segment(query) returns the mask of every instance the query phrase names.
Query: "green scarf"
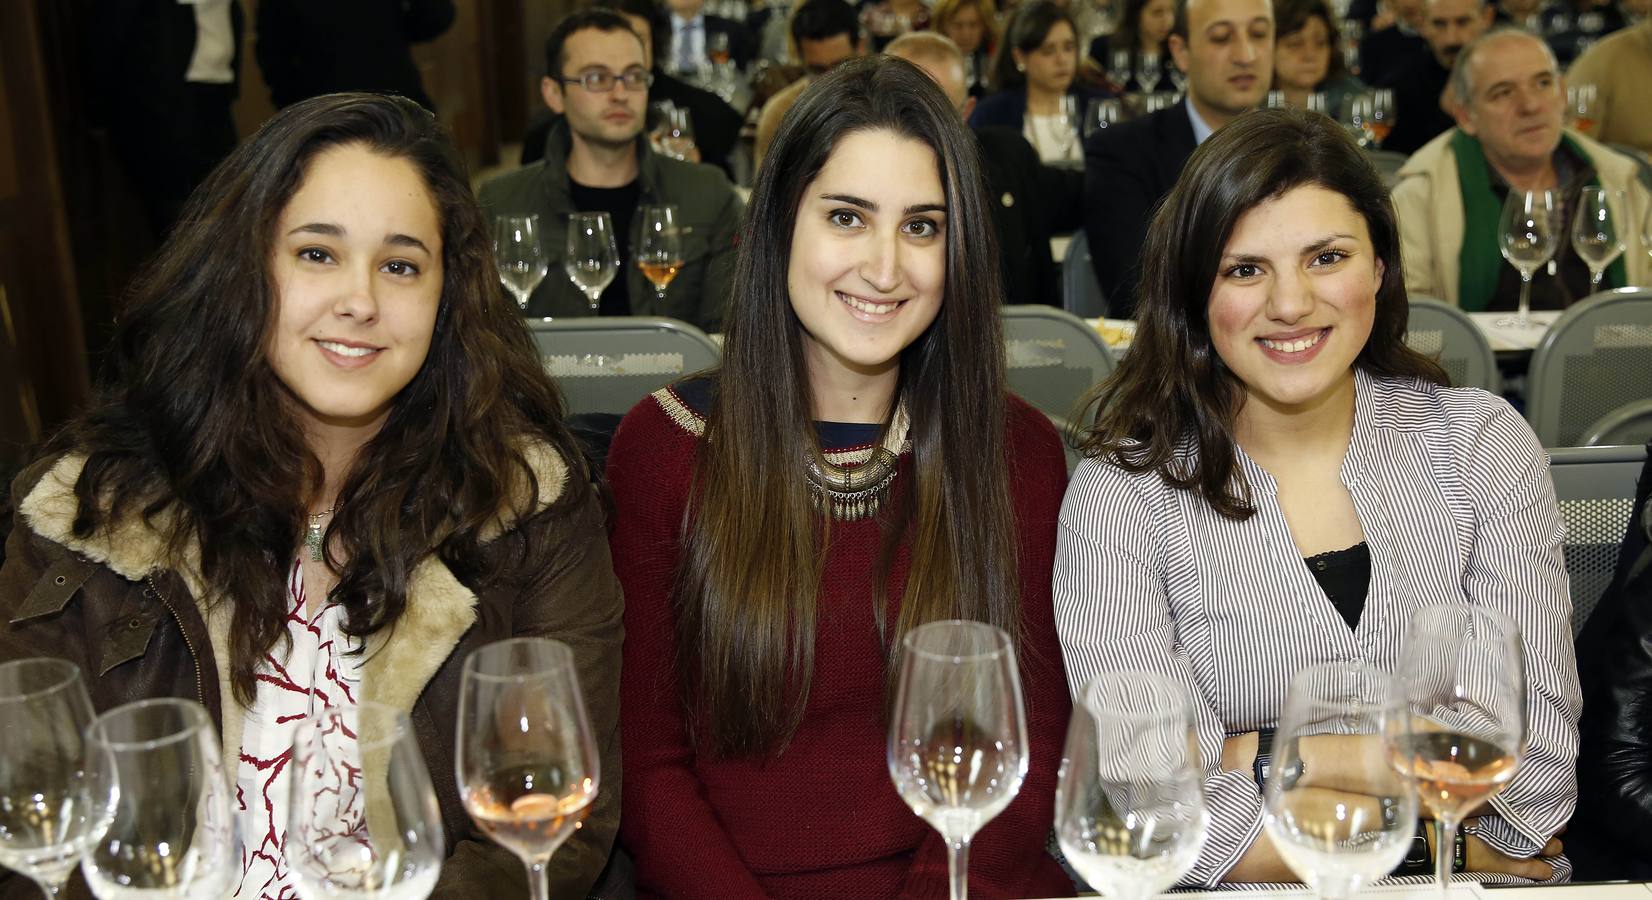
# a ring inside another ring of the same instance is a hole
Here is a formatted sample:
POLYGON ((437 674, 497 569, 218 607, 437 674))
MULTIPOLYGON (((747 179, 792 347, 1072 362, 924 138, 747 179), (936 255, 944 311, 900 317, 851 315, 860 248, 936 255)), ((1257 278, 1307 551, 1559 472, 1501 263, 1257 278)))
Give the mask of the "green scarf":
MULTIPOLYGON (((1502 268, 1505 264, 1500 247, 1500 221, 1502 204, 1492 186, 1491 170, 1477 139, 1457 129, 1452 136, 1451 147, 1457 165, 1464 212, 1463 239, 1459 257, 1458 305, 1465 311, 1483 311, 1492 300, 1502 268)), ((1627 283, 1623 258, 1621 254, 1608 268, 1604 280, 1604 287, 1621 287, 1627 283)), ((1561 143, 1578 158, 1588 162, 1592 172, 1588 185, 1600 185, 1593 161, 1571 137, 1563 134, 1561 143)), ((1570 222, 1562 223, 1562 245, 1569 246, 1570 222)))

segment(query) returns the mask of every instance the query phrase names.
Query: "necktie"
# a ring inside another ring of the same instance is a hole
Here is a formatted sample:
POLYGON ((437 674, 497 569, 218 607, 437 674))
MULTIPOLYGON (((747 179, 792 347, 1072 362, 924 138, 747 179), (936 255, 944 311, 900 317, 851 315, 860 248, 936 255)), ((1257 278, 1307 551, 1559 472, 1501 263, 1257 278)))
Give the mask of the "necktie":
POLYGON ((700 27, 701 21, 697 18, 680 26, 677 35, 677 68, 679 72, 694 72, 697 68, 697 55, 694 51, 693 40, 693 31, 700 27))

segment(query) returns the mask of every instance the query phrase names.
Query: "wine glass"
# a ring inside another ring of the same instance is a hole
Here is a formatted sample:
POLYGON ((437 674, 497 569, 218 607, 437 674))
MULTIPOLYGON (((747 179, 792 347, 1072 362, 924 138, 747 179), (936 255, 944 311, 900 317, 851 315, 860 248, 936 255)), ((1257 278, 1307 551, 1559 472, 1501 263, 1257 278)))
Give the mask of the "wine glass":
POLYGON ((186 900, 218 900, 230 893, 241 871, 232 816, 232 794, 221 759, 218 734, 205 710, 194 700, 163 698, 134 702, 109 710, 92 722, 87 732, 95 796, 107 806, 107 828, 82 855, 81 868, 94 895, 105 900, 137 896, 186 900))
POLYGON ((84 731, 95 715, 78 666, 64 659, 30 658, 0 664, 0 774, 0 865, 32 878, 47 896, 56 896, 64 886, 100 822, 88 773, 84 731))
POLYGON ((1377 88, 1370 93, 1371 101, 1370 116, 1367 125, 1367 131, 1374 146, 1380 148, 1392 130, 1395 118, 1395 110, 1392 88, 1377 88))
POLYGON ((1582 189, 1572 228, 1572 244, 1575 251, 1591 270, 1591 291, 1599 291, 1605 270, 1625 251, 1626 245, 1619 232, 1613 208, 1624 209, 1627 202, 1623 192, 1596 186, 1587 186, 1582 189))
POLYGON ((546 251, 542 244, 540 223, 538 214, 500 216, 494 220, 493 245, 497 268, 502 281, 522 309, 527 309, 530 296, 549 271, 549 262, 546 251))
POLYGON ((730 35, 725 31, 717 31, 706 35, 706 51, 709 59, 713 65, 722 65, 731 62, 730 35))
POLYGON ((639 209, 640 231, 635 256, 636 264, 654 287, 660 301, 664 301, 667 287, 679 271, 683 264, 677 208, 671 205, 645 205, 639 209))
POLYGON ((1060 157, 1067 160, 1074 158, 1079 135, 1080 121, 1078 114, 1077 98, 1069 93, 1059 97, 1055 139, 1060 157))
POLYGON ((1145 900, 1175 883, 1196 861, 1205 840, 1208 822, 1193 715, 1183 686, 1161 675, 1142 672, 1099 673, 1085 686, 1072 712, 1055 799, 1055 833, 1065 858, 1093 889, 1112 900, 1145 900))
POLYGON ((1188 79, 1186 72, 1176 65, 1172 64, 1165 69, 1173 88, 1173 93, 1178 96, 1185 94, 1186 87, 1188 79))
POLYGON ((599 311, 601 295, 614 278, 618 268, 618 254, 615 245, 610 217, 607 212, 577 212, 570 214, 564 268, 570 279, 588 298, 590 311, 599 311))
POLYGON ((669 109, 666 128, 661 140, 661 149, 663 154, 678 160, 688 160, 695 149, 694 133, 691 112, 688 108, 673 106, 669 109))
POLYGON ((395 708, 366 700, 350 708, 323 708, 298 725, 289 761, 290 789, 286 823, 285 856, 299 896, 305 900, 422 900, 434 890, 445 855, 442 820, 431 780, 407 716, 395 708))
POLYGON ((1290 868, 1325 900, 1344 900, 1370 882, 1387 875, 1405 855, 1415 832, 1418 799, 1412 785, 1386 763, 1385 728, 1405 716, 1404 705, 1395 697, 1388 674, 1361 663, 1327 663, 1301 669, 1293 677, 1275 734, 1271 767, 1264 793, 1264 824, 1278 852, 1290 868))
POLYGON ((1385 735, 1394 769, 1415 781, 1420 807, 1436 820, 1436 881, 1443 895, 1448 888, 1455 832, 1463 817, 1503 789, 1515 775, 1524 747, 1527 729, 1522 643, 1517 623, 1505 615, 1472 603, 1452 603, 1421 608, 1413 616, 1406 631, 1394 680, 1394 691, 1406 712, 1388 724, 1385 735))
POLYGON ((1095 133, 1117 125, 1122 117, 1122 104, 1117 98, 1095 98, 1088 102, 1086 115, 1084 121, 1084 136, 1088 138, 1095 133))
POLYGON ((1536 270, 1550 260, 1558 246, 1562 224, 1559 220, 1558 200, 1551 191, 1527 191, 1509 190, 1501 215, 1500 240, 1501 252, 1505 259, 1520 272, 1522 283, 1516 316, 1496 319, 1497 326, 1528 328, 1533 326, 1529 317, 1531 279, 1536 270))
POLYGON ((1289 103, 1283 90, 1273 89, 1266 94, 1264 104, 1264 108, 1269 109, 1281 109, 1289 107, 1289 103))
POLYGON ((1107 72, 1109 80, 1118 86, 1120 91, 1124 90, 1131 78, 1132 72, 1132 63, 1129 49, 1114 49, 1109 52, 1107 72))
POLYGON ((1342 98, 1339 113, 1339 121, 1363 149, 1369 142, 1368 126, 1371 115, 1372 102, 1369 95, 1361 93, 1351 93, 1342 98))
POLYGON ((599 788, 599 759, 580 693, 573 654, 564 643, 544 638, 517 638, 488 644, 468 656, 463 669, 457 727, 455 770, 463 804, 478 828, 519 857, 527 867, 532 900, 548 900, 547 864, 554 853, 584 819, 599 788))
POLYGON ((1141 51, 1138 56, 1136 70, 1136 79, 1142 93, 1150 93, 1157 89, 1162 73, 1160 53, 1156 51, 1141 51))
POLYGON ((933 622, 914 628, 904 638, 897 693, 889 732, 888 763, 894 785, 905 803, 939 832, 949 847, 950 895, 953 900, 967 898, 968 848, 975 833, 1004 809, 1019 792, 1028 768, 1025 715, 1014 649, 1006 632, 985 623, 952 620, 933 622))
POLYGON ((1306 111, 1314 113, 1318 113, 1330 117, 1335 111, 1329 110, 1328 98, 1325 93, 1316 91, 1309 94, 1306 101, 1306 111))
POLYGON ((1567 86, 1567 109, 1577 129, 1586 133, 1591 132, 1594 124, 1594 109, 1598 91, 1594 84, 1576 84, 1567 86))

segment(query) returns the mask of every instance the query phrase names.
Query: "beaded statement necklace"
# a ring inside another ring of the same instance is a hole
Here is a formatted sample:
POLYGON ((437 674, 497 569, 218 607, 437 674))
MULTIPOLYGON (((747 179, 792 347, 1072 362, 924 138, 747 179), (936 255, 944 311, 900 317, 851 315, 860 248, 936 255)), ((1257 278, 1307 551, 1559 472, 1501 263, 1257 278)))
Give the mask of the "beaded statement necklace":
POLYGON ((898 456, 908 448, 909 419, 904 403, 897 409, 880 446, 872 449, 866 459, 857 466, 841 466, 839 461, 848 461, 861 454, 827 454, 824 460, 812 454, 805 455, 804 465, 812 500, 816 509, 838 521, 855 521, 875 515, 887 497, 897 469, 898 456))

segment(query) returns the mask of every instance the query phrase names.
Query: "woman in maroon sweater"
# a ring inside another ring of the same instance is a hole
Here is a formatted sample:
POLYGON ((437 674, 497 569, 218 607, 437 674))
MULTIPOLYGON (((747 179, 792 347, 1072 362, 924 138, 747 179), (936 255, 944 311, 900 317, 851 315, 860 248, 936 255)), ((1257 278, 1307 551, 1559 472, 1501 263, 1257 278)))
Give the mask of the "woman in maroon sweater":
POLYGON ((813 84, 789 114, 757 179, 741 250, 721 367, 644 399, 621 423, 607 463, 618 512, 611 542, 626 598, 622 709, 622 840, 636 859, 640 896, 740 898, 947 897, 947 852, 940 836, 906 807, 890 782, 886 760, 887 710, 901 636, 923 622, 957 617, 992 622, 1016 637, 1027 710, 1032 765, 1018 798, 970 844, 970 887, 975 898, 1071 895, 1071 884, 1044 850, 1068 706, 1050 600, 1055 524, 1065 480, 1064 451, 1047 419, 1005 391, 996 259, 979 169, 962 122, 927 76, 905 61, 883 58, 849 62, 813 84))

